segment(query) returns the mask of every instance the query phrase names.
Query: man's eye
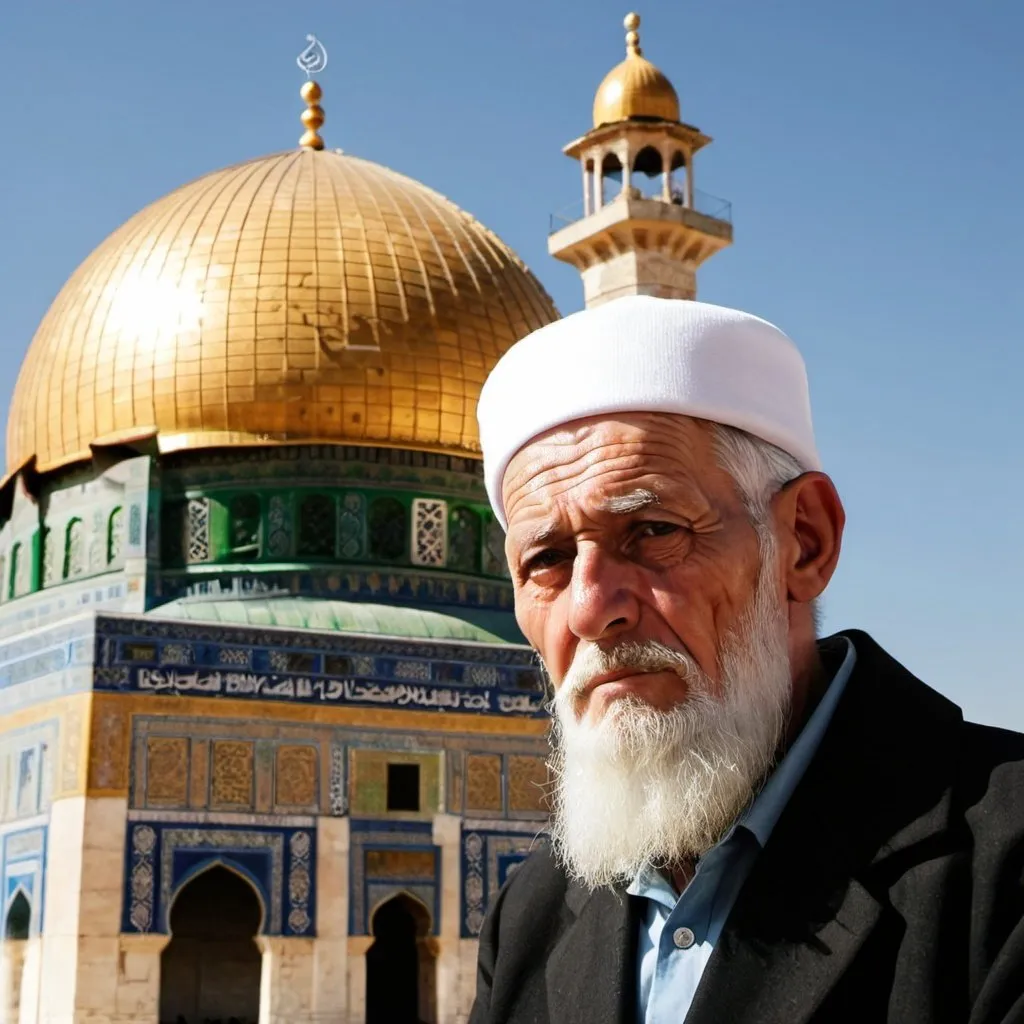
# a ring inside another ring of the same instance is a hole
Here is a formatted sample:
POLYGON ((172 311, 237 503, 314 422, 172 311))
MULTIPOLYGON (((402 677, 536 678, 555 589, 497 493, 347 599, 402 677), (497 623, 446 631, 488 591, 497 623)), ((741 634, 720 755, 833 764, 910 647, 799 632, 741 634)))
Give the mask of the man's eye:
POLYGON ((531 557, 526 564, 525 569, 527 575, 553 567, 563 561, 565 557, 564 553, 553 549, 547 549, 531 557))
POLYGON ((673 523, 661 521, 643 522, 638 528, 637 532, 640 537, 660 537, 668 535, 677 531, 682 527, 673 523))

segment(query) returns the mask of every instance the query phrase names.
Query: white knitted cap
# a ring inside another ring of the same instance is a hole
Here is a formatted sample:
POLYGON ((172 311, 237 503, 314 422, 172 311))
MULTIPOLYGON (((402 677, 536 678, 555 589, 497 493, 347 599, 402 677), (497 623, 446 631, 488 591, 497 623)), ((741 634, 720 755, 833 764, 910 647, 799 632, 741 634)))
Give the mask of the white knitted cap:
POLYGON ((594 415, 647 411, 681 414, 740 428, 792 454, 806 471, 821 468, 813 434, 806 369, 796 346, 781 330, 761 319, 739 311, 694 301, 630 295, 563 318, 535 331, 506 351, 483 385, 477 411, 488 495, 497 519, 508 528, 502 504, 502 480, 509 461, 526 443, 547 430, 594 415))

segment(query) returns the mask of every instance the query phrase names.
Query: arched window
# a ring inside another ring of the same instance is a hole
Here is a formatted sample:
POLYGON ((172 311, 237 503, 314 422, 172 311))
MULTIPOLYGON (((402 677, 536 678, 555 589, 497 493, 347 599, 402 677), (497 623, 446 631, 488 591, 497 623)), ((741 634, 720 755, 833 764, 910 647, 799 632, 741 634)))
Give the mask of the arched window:
POLYGON ((372 557, 392 561, 400 559, 406 555, 408 530, 406 509, 399 500, 389 497, 381 497, 373 500, 370 505, 368 517, 369 551, 372 557))
POLYGON ((65 546, 63 570, 63 579, 69 579, 82 575, 85 570, 85 546, 84 525, 81 519, 74 517, 67 525, 65 533, 65 546))
POLYGON ((320 494, 312 494, 302 498, 299 510, 298 543, 298 555, 314 557, 331 557, 335 554, 336 534, 336 515, 334 498, 320 494))
POLYGON ((230 504, 230 537, 229 542, 231 554, 235 559, 242 560, 255 559, 260 555, 261 504, 259 496, 255 494, 244 494, 234 497, 230 504))
POLYGON ((458 571, 469 573, 477 572, 479 568, 481 540, 481 526, 480 517, 471 509, 464 507, 457 507, 451 513, 449 519, 449 537, 448 566, 458 571))
POLYGON ((124 528, 124 509, 120 506, 116 506, 110 514, 107 525, 107 564, 112 565, 119 561, 123 550, 124 528))

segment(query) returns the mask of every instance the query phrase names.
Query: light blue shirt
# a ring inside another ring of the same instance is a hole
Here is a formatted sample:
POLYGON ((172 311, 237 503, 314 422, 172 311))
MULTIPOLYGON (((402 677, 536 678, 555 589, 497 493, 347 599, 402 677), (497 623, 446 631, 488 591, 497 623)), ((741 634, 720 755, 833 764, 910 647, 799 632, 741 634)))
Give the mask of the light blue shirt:
POLYGON ((819 746, 856 662, 854 646, 847 638, 848 649, 843 662, 811 717, 754 801, 713 849, 700 859, 691 882, 678 899, 672 886, 657 869, 643 870, 626 891, 647 900, 638 947, 638 1024, 678 1024, 684 1020, 727 918, 758 853, 765 846, 777 822, 819 746))

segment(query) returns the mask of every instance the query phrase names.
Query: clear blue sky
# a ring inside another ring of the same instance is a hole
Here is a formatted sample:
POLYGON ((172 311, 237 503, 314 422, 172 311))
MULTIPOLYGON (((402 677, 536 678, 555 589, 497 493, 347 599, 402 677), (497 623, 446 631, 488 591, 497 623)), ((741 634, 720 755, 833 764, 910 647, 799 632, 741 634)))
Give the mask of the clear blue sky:
MULTIPOLYGON (((963 705, 970 717, 1024 730, 1021 656, 1024 560, 1024 418, 1019 392, 1024 380, 1024 136, 1018 127, 1024 103, 1024 6, 1014 0, 861 0, 851 3, 798 0, 647 0, 641 8, 644 52, 670 76, 681 96, 684 118, 716 139, 695 165, 697 187, 734 203, 735 244, 700 271, 700 298, 753 311, 780 324, 798 341, 808 362, 820 449, 846 503, 849 521, 842 564, 826 600, 827 626, 867 628, 914 672, 963 705)), ((360 4, 176 0, 160 3, 31 1, 0 6, 0 332, 0 401, 4 415, 20 359, 50 301, 77 264, 113 229, 145 204, 206 171, 294 145, 300 133, 297 55, 310 31, 326 42, 331 62, 323 77, 327 143, 409 174, 442 191, 501 235, 539 275, 564 313, 581 308, 581 288, 574 272, 546 255, 547 214, 579 200, 579 172, 559 149, 588 128, 593 91, 622 53, 626 0, 520 0, 515 4, 381 0, 360 4)))

